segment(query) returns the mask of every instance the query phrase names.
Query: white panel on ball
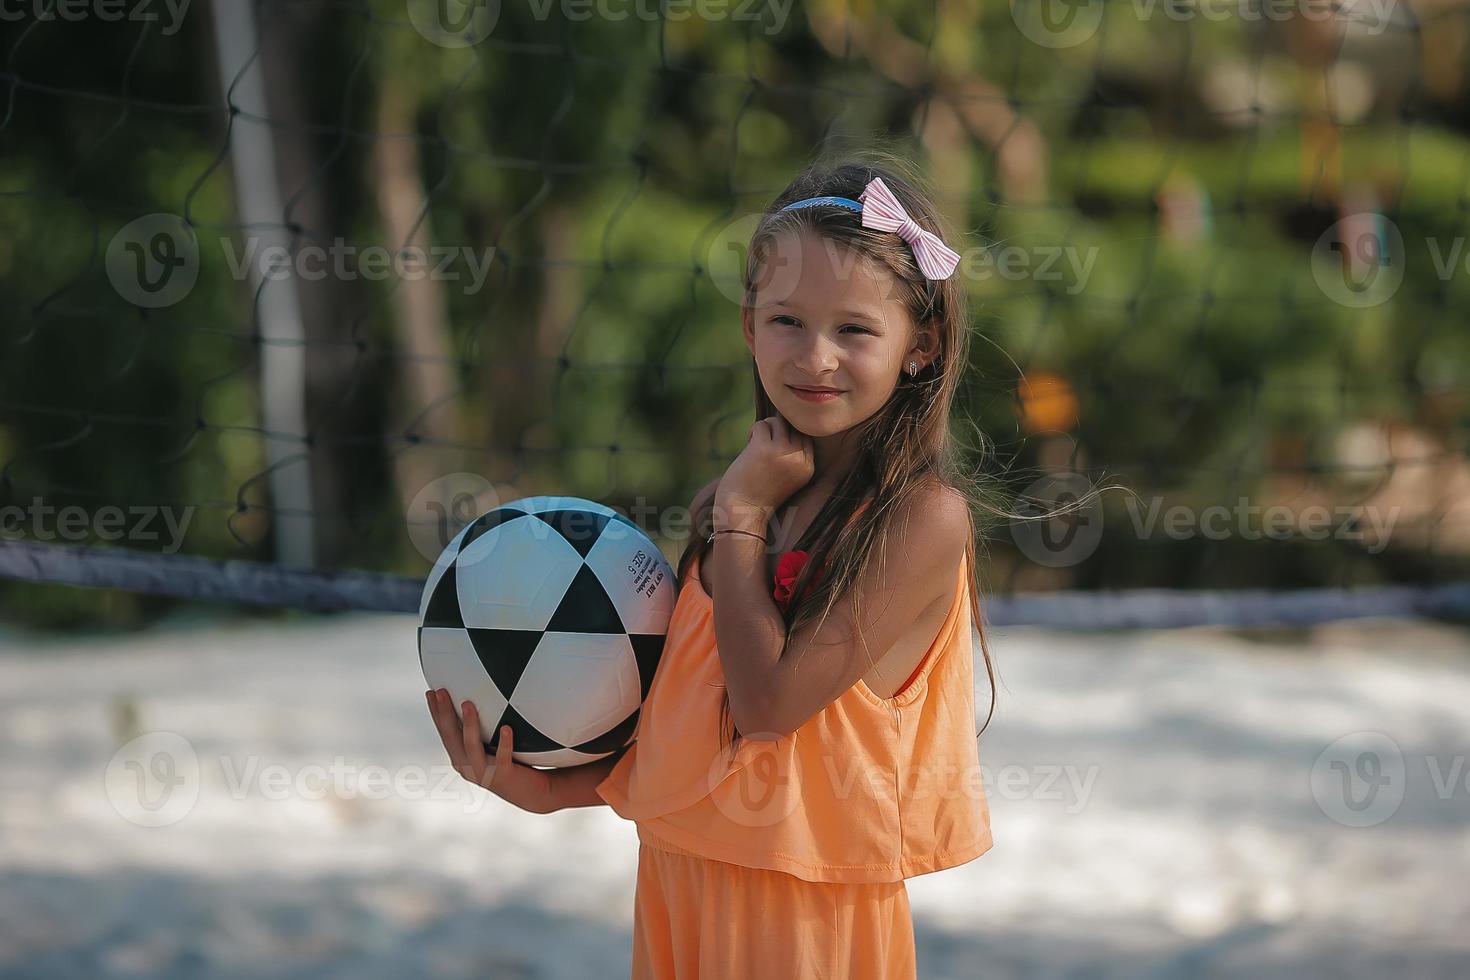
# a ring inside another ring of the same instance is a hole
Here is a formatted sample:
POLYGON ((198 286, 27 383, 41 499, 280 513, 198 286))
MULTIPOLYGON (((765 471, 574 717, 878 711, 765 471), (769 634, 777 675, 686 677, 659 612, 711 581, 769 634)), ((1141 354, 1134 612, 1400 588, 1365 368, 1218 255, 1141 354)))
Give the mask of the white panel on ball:
POLYGON ((484 740, 488 741, 494 731, 493 727, 509 701, 485 672, 466 632, 462 629, 442 628, 422 628, 419 636, 421 665, 426 677, 434 688, 447 688, 455 698, 456 711, 463 700, 473 701, 480 713, 484 740))
POLYGON ((530 630, 545 629, 563 594, 583 563, 581 556, 557 532, 535 517, 518 517, 487 531, 462 548, 456 564, 460 605, 466 626, 530 630))
POLYGON ((609 753, 587 754, 571 749, 560 749, 545 752, 529 753, 515 752, 515 761, 522 764, 542 767, 567 768, 590 763, 606 758, 609 753))
POLYGON ((608 517, 617 516, 618 512, 600 503, 576 496, 540 495, 517 500, 507 506, 533 514, 567 510, 592 513, 608 517))
POLYGON ((620 634, 588 634, 548 633, 524 672, 511 700, 517 712, 544 734, 565 745, 577 745, 596 738, 623 721, 640 702, 641 696, 637 666, 627 637, 620 634))
POLYGON ((612 522, 586 556, 586 563, 597 575, 619 615, 626 630, 631 633, 657 633, 666 628, 677 597, 670 566, 663 556, 638 528, 620 522, 612 522))

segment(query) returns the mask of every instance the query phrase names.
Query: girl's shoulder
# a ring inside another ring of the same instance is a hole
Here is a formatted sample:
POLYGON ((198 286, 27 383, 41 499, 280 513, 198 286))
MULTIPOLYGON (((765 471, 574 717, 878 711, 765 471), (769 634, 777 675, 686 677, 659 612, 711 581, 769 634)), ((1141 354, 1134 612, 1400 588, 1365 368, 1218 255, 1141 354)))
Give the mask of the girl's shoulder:
MULTIPOLYGON (((927 474, 919 479, 908 494, 903 495, 904 505, 903 510, 909 515, 926 512, 939 507, 943 513, 951 516, 961 511, 969 513, 969 499, 961 489, 937 474, 927 474)), ((876 491, 868 491, 856 510, 862 510, 877 499, 876 491)))

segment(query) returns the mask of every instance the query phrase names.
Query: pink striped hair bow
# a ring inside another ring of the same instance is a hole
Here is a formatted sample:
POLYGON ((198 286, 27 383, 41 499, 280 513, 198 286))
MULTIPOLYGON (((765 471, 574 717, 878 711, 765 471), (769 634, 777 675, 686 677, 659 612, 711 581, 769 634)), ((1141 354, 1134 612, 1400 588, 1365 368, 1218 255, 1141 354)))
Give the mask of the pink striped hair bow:
POLYGON ((861 226, 886 231, 894 231, 910 246, 919 267, 928 279, 946 280, 952 275, 960 259, 960 255, 949 247, 937 236, 919 226, 908 214, 880 177, 873 177, 858 197, 862 205, 861 226))

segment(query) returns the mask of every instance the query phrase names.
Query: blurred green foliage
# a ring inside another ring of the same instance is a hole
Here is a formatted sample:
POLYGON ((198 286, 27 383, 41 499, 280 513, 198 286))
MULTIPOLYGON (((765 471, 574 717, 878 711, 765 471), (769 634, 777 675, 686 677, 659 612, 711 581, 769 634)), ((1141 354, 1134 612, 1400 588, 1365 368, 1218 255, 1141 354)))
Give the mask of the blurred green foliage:
MULTIPOLYGON (((1469 117, 1463 72, 1398 28, 1349 32, 1327 62, 1315 63, 1294 24, 1137 16, 1138 5, 1111 5, 1095 36, 1053 48, 1023 37, 1011 4, 810 3, 783 21, 535 18, 533 5, 505 0, 492 36, 469 48, 440 48, 412 28, 403 0, 257 5, 275 113, 267 125, 284 151, 283 190, 300 242, 388 243, 374 153, 384 140, 412 140, 433 244, 496 251, 485 289, 445 288, 445 349, 459 413, 454 439, 424 439, 391 280, 333 282, 312 319, 307 354, 322 369, 309 401, 325 565, 420 574, 428 565, 405 534, 403 472, 477 471, 525 490, 680 505, 743 445, 753 394, 736 306, 717 283, 723 228, 763 207, 829 138, 900 137, 931 167, 965 242, 1036 263, 1050 250, 1068 251, 1055 276, 986 274, 970 278, 978 340, 960 413, 997 451, 974 461, 1014 489, 1059 462, 1197 507, 1261 491, 1263 479, 1333 470, 1335 436, 1355 424, 1411 423, 1463 462, 1470 344, 1463 322, 1470 268, 1436 269, 1436 259, 1466 234, 1469 117), (1403 282, 1387 302, 1359 309, 1334 301, 1313 278, 1312 248, 1354 199, 1388 216, 1404 240, 1403 282), (1029 429, 1016 397, 1017 368, 1062 378, 1077 398, 1077 416, 1059 432, 1029 429), (408 129, 381 129, 395 106, 408 129)), ((26 21, 0 23, 0 293, 6 305, 0 363, 0 504, 192 506, 186 553, 271 561, 253 296, 226 258, 252 234, 237 218, 227 148, 240 128, 267 122, 225 111, 207 6, 198 3, 172 37, 141 23, 26 21), (199 282, 179 304, 143 312, 111 289, 102 255, 121 226, 152 211, 184 215, 200 238, 199 282)), ((1339 542, 1141 540, 1110 496, 1103 545, 1084 565, 1035 580, 999 529, 989 580, 1005 585, 1300 585, 1431 579, 1465 557, 1424 548, 1373 556, 1339 542)), ((2 583, 0 614, 36 624, 131 623, 167 604, 139 597, 2 583)), ((1465 16, 1434 25, 1464 39, 1465 16)))

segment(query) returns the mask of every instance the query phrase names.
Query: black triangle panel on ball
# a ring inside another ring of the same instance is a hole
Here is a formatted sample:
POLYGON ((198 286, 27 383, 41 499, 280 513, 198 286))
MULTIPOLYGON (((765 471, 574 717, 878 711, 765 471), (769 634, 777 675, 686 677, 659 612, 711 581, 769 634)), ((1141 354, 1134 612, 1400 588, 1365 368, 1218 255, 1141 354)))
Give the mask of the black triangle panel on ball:
POLYGON ((532 515, 550 526, 585 559, 600 537, 607 524, 612 518, 608 515, 586 510, 573 509, 542 512, 532 515))
POLYGON ((450 563, 435 586, 424 615, 422 626, 427 627, 454 628, 465 628, 457 592, 456 564, 450 563))
POLYGON ((584 563, 566 590, 546 628, 546 632, 595 633, 622 634, 626 630, 614 604, 594 571, 584 563))
POLYGON ((472 627, 465 630, 484 670, 504 697, 510 700, 543 635, 540 631, 510 630, 476 627, 472 627))
POLYGON ((666 636, 658 634, 629 634, 628 638, 636 659, 641 691, 641 699, 646 700, 665 645, 666 636))
POLYGON ((487 751, 494 751, 498 744, 501 725, 510 725, 512 729, 514 750, 517 754, 526 753, 542 753, 570 748, 547 736, 516 712, 513 706, 507 705, 495 727, 493 737, 486 743, 487 751))
POLYGON ((526 516, 523 512, 508 508, 498 508, 477 518, 468 526, 461 541, 459 552, 463 553, 476 540, 493 529, 501 525, 526 516))
POLYGON ((636 729, 641 709, 634 710, 629 716, 609 731, 590 740, 572 747, 576 751, 592 754, 604 754, 614 752, 626 745, 636 729))

